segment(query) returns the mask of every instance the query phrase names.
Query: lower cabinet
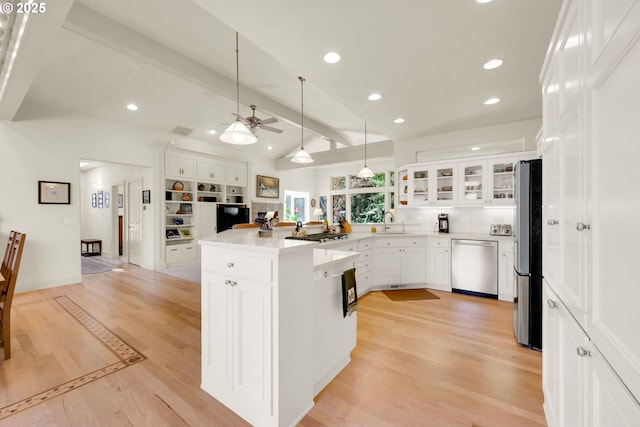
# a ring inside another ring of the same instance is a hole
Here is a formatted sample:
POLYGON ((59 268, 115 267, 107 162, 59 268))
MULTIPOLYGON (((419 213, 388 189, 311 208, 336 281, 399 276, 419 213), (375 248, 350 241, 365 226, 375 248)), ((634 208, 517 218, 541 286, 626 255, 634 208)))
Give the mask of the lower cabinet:
POLYGON ((412 284, 422 284, 426 283, 426 240, 422 238, 415 238, 379 238, 376 242, 375 256, 376 262, 375 277, 376 275, 376 286, 382 286, 412 284))
POLYGON ((241 400, 243 405, 268 416, 272 414, 271 341, 271 286, 211 273, 205 272, 202 278, 203 309, 202 333, 209 345, 203 346, 202 353, 203 386, 208 390, 214 390, 221 399, 223 403, 227 404, 223 396, 233 400, 241 400))
POLYGON ((499 300, 507 301, 514 302, 514 248, 513 241, 505 241, 501 240, 498 244, 499 246, 498 269, 498 296, 499 300))
POLYGON ((427 284, 428 288, 441 290, 451 292, 451 269, 450 242, 450 238, 429 237, 427 249, 427 284))
POLYGON ((370 291, 374 284, 373 270, 374 250, 373 239, 364 239, 357 242, 357 251, 359 252, 356 271, 357 273, 356 279, 358 294, 358 296, 364 295, 370 291))
POLYGON ((167 264, 183 262, 188 261, 192 261, 196 259, 196 243, 190 243, 188 244, 183 244, 167 245, 165 251, 165 260, 167 264))
POLYGON ((640 406, 609 365, 596 346, 582 329, 545 280, 543 290, 543 372, 542 385, 544 397, 544 411, 549 427, 580 426, 640 426, 640 406))

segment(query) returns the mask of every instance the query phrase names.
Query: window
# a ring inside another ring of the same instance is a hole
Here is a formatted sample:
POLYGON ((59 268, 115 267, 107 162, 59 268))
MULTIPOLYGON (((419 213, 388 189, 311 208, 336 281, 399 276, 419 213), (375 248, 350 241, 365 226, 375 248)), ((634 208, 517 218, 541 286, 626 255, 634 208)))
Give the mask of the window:
POLYGON ((309 204, 309 197, 308 193, 285 190, 285 210, 284 221, 299 221, 306 222, 308 221, 309 213, 307 207, 309 204))
POLYGON ((383 223, 384 212, 394 207, 393 194, 394 171, 378 173, 372 178, 360 178, 354 175, 333 177, 330 178, 331 196, 331 207, 334 224, 342 217, 347 219, 352 223, 383 223))

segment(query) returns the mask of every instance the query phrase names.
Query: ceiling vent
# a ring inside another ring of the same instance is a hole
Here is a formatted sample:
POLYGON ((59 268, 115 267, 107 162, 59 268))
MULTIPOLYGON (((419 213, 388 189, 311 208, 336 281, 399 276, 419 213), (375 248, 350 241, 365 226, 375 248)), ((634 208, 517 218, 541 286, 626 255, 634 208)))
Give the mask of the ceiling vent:
POLYGON ((180 126, 176 126, 171 132, 173 134, 184 136, 187 136, 193 132, 193 129, 188 128, 180 126))

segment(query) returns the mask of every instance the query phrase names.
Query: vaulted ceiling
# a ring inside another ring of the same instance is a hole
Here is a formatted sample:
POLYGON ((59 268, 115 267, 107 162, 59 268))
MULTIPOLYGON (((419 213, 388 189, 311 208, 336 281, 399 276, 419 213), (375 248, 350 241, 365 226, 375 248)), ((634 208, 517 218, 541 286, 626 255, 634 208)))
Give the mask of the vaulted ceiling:
POLYGON ((180 126, 192 138, 221 145, 218 136, 233 119, 236 108, 235 32, 239 31, 240 114, 251 116, 249 105, 255 104, 257 117, 279 119, 269 126, 283 129, 282 135, 257 129, 258 143, 238 150, 257 150, 272 160, 290 155, 299 145, 303 135, 306 149, 312 153, 363 143, 364 121, 368 128, 368 142, 392 140, 396 143, 424 136, 541 117, 541 99, 538 77, 561 2, 557 0, 494 0, 484 5, 473 0, 322 0, 241 1, 203 0, 60 0, 46 3, 45 14, 16 17, 7 54, 18 53, 4 61, 0 99, 0 119, 23 119, 48 113, 95 117, 164 132, 169 141, 180 126), (297 76, 304 76, 304 134, 300 131, 301 87, 297 76), (335 64, 324 63, 323 56, 331 50, 340 53, 342 60, 335 64), (494 58, 503 59, 501 68, 484 70, 482 65, 494 58), (373 91, 383 95, 377 102, 366 99, 373 91), (496 105, 483 105, 491 97, 501 98, 496 105), (131 102, 140 106, 134 113, 124 107, 131 102), (400 116, 405 123, 393 123, 400 116))

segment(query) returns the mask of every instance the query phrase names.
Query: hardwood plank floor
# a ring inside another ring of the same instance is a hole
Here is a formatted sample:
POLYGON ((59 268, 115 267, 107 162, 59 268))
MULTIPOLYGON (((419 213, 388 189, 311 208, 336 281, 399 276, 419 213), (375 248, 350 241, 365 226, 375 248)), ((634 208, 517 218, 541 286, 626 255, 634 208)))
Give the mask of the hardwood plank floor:
MULTIPOLYGON (((0 426, 246 426, 243 420, 200 389, 200 287, 196 283, 128 265, 122 270, 84 276, 82 283, 15 295, 13 309, 12 359, 0 362, 0 426), (62 295, 70 299, 146 359, 72 389, 12 415, 2 415, 2 408, 114 361, 97 342, 68 321, 53 321, 54 315, 42 312, 42 303, 62 295)), ((358 346, 352 354, 352 362, 317 397, 315 406, 299 425, 303 427, 343 426, 544 426, 541 386, 541 353, 517 346, 511 331, 512 306, 508 303, 434 291, 440 300, 393 301, 380 292, 373 292, 361 299, 358 314, 358 346)))

